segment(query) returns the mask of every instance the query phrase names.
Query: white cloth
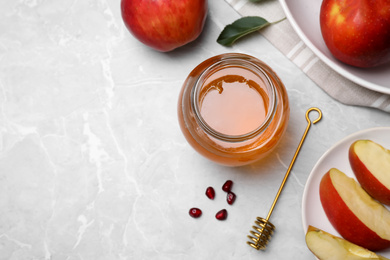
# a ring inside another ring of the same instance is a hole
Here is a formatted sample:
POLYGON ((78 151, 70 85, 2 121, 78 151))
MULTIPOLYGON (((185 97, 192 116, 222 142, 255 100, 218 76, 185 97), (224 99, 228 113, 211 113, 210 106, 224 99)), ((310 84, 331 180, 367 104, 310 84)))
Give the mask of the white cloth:
MULTIPOLYGON (((318 58, 302 41, 296 33, 287 19, 276 24, 273 24, 261 30, 261 34, 293 62, 310 78, 329 95, 343 104, 350 105, 363 106, 376 108, 390 113, 390 95, 385 94, 373 91, 358 85, 337 73, 318 58)), ((279 1, 273 0, 267 0, 256 3, 245 0, 225 0, 242 16, 260 16, 271 22, 282 19, 285 15, 279 1)))

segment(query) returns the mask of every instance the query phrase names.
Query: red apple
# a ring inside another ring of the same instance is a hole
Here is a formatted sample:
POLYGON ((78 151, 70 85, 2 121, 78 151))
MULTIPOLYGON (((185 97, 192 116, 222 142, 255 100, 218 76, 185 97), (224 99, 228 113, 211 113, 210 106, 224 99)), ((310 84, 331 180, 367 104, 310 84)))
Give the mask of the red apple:
POLYGON ((373 252, 352 243, 348 241, 317 228, 309 226, 306 234, 305 239, 307 245, 310 250, 318 259, 323 260, 341 259, 346 260, 375 260, 373 259, 383 260, 388 259, 382 256, 378 255, 373 252))
POLYGON ((124 23, 133 36, 146 45, 161 52, 167 52, 184 45, 196 39, 201 34, 206 19, 208 8, 208 4, 207 0, 121 0, 121 10, 124 23))
POLYGON ((347 64, 358 67, 374 67, 386 63, 390 61, 390 0, 323 0, 320 11, 320 25, 323 38, 329 50, 334 57, 347 64))
POLYGON ((390 211, 366 193, 356 180, 347 176, 342 172, 334 168, 325 174, 322 178, 319 191, 320 195, 320 199, 324 210, 330 222, 342 237, 350 242, 373 251, 384 249, 390 247, 390 211))
POLYGON ((351 145, 349 151, 349 159, 351 167, 356 177, 363 189, 375 199, 384 204, 390 205, 390 151, 378 144, 370 140, 358 140, 351 145))

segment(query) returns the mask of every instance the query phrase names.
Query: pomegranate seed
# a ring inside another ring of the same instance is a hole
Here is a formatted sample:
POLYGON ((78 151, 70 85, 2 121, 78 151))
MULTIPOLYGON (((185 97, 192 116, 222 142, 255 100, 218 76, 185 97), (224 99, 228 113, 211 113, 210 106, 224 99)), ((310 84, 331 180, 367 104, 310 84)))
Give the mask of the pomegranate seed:
POLYGON ((206 193, 205 193, 208 198, 212 200, 215 198, 215 189, 214 191, 213 187, 209 187, 206 189, 206 193))
POLYGON ((231 192, 228 192, 227 197, 227 203, 230 205, 232 205, 234 202, 236 198, 236 196, 233 192, 229 191, 231 192))
POLYGON ((231 191, 233 184, 234 183, 230 180, 227 180, 222 187, 222 190, 226 192, 227 192, 231 191))
POLYGON ((198 218, 202 215, 202 211, 198 208, 191 208, 189 211, 189 215, 194 218, 198 218))
POLYGON ((224 220, 226 219, 228 214, 226 209, 222 209, 224 210, 221 210, 217 212, 215 217, 219 220, 224 220))

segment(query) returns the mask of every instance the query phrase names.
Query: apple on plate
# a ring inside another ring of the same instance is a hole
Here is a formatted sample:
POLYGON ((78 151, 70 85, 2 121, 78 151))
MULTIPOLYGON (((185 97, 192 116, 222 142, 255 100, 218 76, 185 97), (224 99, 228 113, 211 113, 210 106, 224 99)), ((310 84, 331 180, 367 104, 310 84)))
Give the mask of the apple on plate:
POLYGON ((333 226, 343 238, 355 244, 373 251, 381 250, 390 247, 390 211, 377 201, 372 198, 359 184, 355 179, 349 177, 336 168, 332 168, 322 177, 319 189, 320 201, 328 219, 333 226))
POLYGON ((357 140, 350 146, 349 153, 349 159, 351 167, 358 181, 364 190, 375 199, 384 204, 390 205, 390 151, 379 144, 371 140, 357 140))
POLYGON ((346 260, 373 260, 377 259, 380 260, 384 260, 388 259, 364 248, 350 242, 342 238, 333 235, 320 229, 316 228, 312 226, 309 226, 305 237, 306 243, 309 249, 315 256, 321 260, 337 260, 341 259, 346 260))
POLYGON ((390 0, 323 0, 320 10, 320 26, 322 35, 326 45, 334 57, 347 64, 358 67, 367 68, 381 65, 390 61, 390 0))
POLYGON ((195 40, 201 33, 203 29, 207 15, 208 9, 208 4, 207 0, 121 0, 121 12, 124 23, 133 36, 146 45, 156 50, 163 52, 167 52, 177 48, 195 40))

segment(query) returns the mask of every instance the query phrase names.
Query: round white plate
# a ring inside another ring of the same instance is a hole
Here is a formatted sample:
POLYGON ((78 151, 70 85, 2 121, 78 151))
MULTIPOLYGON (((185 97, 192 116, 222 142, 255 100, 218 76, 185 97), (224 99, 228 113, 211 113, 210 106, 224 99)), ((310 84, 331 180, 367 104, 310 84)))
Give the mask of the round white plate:
POLYGON ((283 8, 287 18, 298 35, 307 46, 325 63, 338 73, 350 80, 363 87, 386 94, 390 94, 390 64, 388 64, 374 68, 364 69, 352 67, 340 62, 333 57, 326 46, 321 35, 319 20, 319 13, 322 0, 279 0, 283 8))
MULTIPOLYGON (((337 168, 350 177, 355 178, 349 163, 348 154, 348 149, 353 142, 360 139, 369 139, 378 143, 388 149, 390 148, 390 127, 382 127, 378 128, 373 128, 357 132, 343 139, 328 150, 318 161, 312 170, 305 185, 302 202, 302 219, 304 231, 306 232, 309 224, 337 236, 340 236, 338 232, 332 226, 324 212, 320 201, 319 192, 319 186, 321 179, 326 172, 332 168, 337 168)), ((388 258, 390 257, 390 249, 387 249, 378 253, 388 258)))

